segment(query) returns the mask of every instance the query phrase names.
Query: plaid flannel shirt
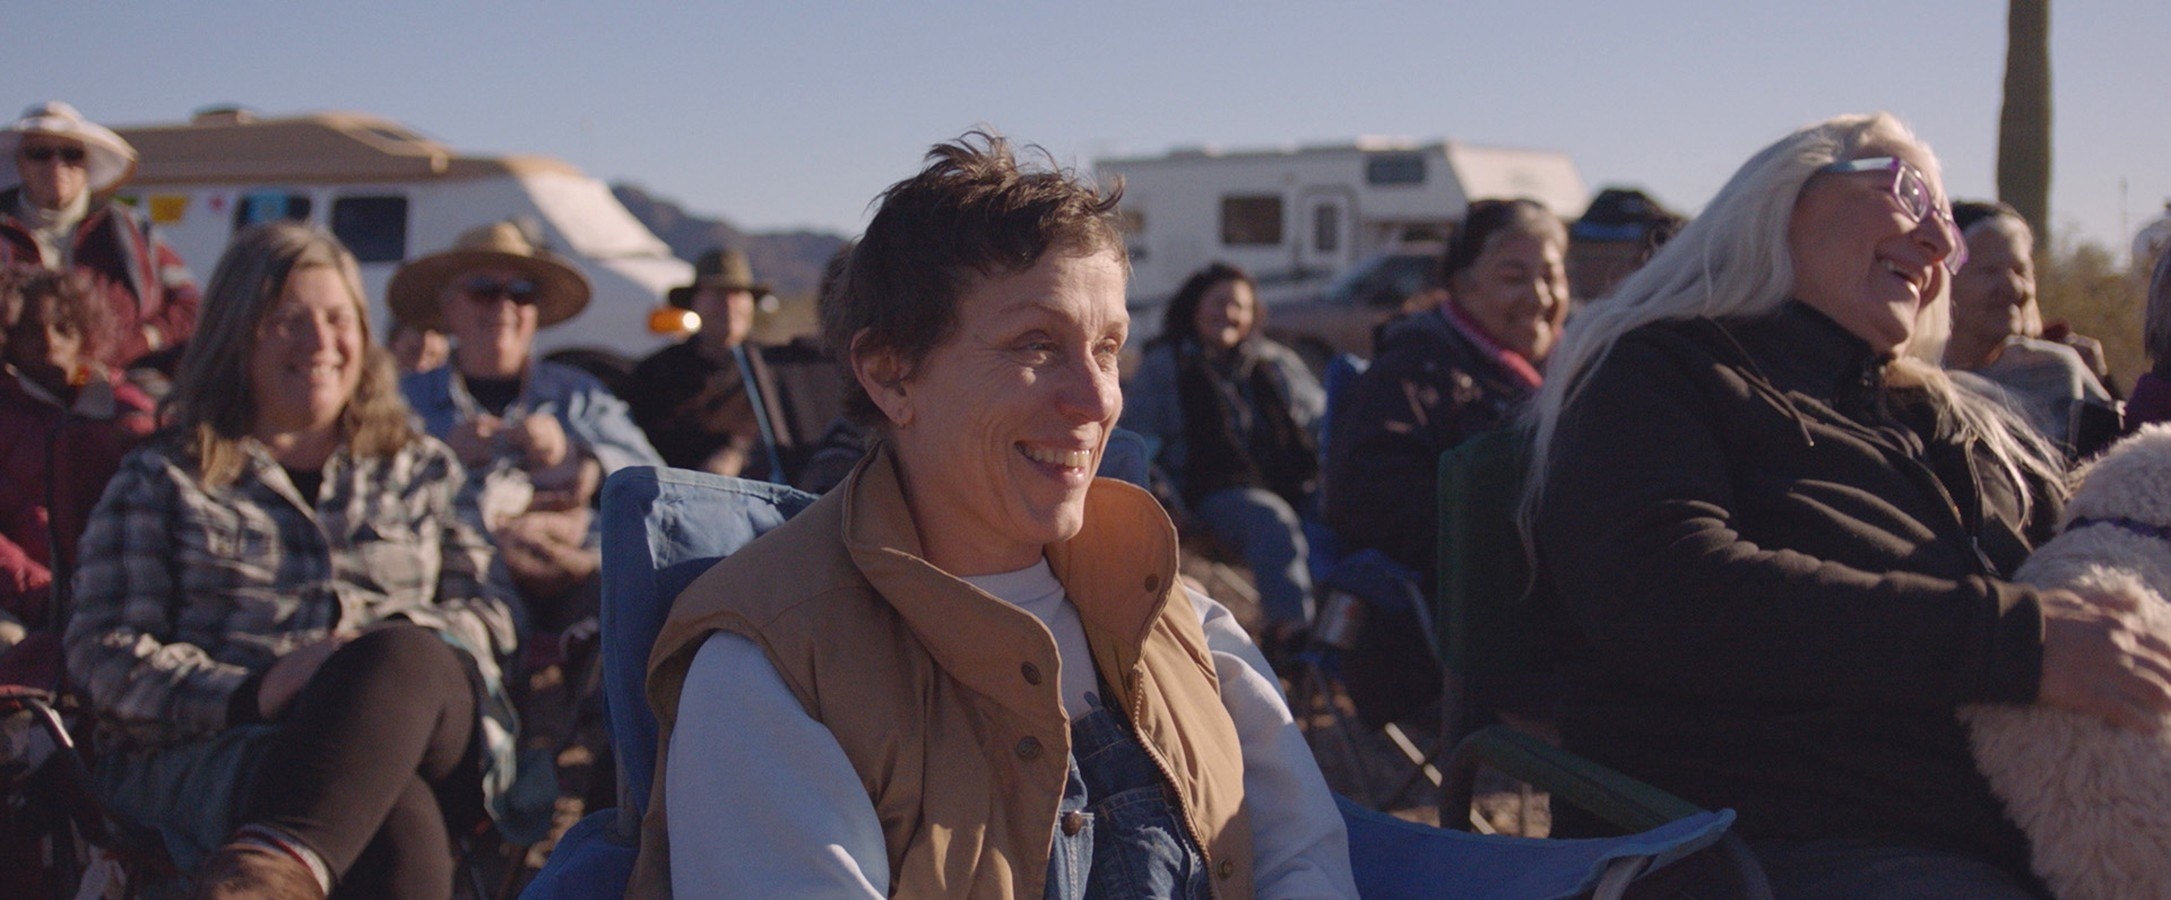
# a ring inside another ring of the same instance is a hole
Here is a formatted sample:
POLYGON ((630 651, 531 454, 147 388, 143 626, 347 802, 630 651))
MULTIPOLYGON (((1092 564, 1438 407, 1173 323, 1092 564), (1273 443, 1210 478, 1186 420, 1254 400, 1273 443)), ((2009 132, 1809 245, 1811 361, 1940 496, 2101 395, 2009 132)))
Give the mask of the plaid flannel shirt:
POLYGON ((171 440, 155 442, 127 456, 93 513, 81 541, 66 645, 69 674, 88 691, 105 733, 134 745, 157 745, 207 735, 225 728, 232 692, 288 652, 337 631, 356 631, 397 616, 438 630, 469 653, 494 689, 501 679, 499 661, 517 647, 515 624, 501 572, 493 578, 494 555, 470 500, 462 498, 464 473, 448 447, 422 436, 390 457, 355 459, 343 448, 328 461, 316 503, 305 503, 283 469, 253 440, 244 439, 248 460, 234 484, 208 491, 171 440))

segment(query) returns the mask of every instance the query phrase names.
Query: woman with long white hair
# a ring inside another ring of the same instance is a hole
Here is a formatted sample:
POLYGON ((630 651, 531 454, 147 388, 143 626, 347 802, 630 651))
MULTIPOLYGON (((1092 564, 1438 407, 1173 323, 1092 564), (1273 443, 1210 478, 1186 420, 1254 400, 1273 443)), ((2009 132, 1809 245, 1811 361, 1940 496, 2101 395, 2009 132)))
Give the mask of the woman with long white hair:
POLYGON ((2063 493, 2053 453, 2009 412, 1955 386, 1931 361, 1949 326, 1947 284, 1966 252, 1948 213, 1935 156, 1891 115, 1840 117, 1799 130, 1754 155, 1657 258, 1567 327, 1533 407, 1535 450, 1524 513, 1535 552, 1557 583, 1566 619, 1587 646, 1575 661, 1561 727, 1567 746, 1710 808, 1729 807, 1782 897, 2022 897, 2041 890, 2027 870, 2027 844, 1974 768, 1955 707, 1981 701, 2055 704, 2136 729, 2171 705, 2171 651, 2131 615, 2133 598, 2035 589, 2005 579, 2054 524, 2063 493))

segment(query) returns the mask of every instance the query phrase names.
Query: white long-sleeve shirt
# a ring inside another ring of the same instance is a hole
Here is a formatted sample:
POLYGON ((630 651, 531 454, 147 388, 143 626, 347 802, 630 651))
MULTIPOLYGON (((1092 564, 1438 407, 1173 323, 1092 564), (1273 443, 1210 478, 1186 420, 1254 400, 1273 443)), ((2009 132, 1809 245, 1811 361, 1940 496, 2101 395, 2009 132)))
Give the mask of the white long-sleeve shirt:
MULTIPOLYGON (((678 896, 885 897, 890 881, 884 837, 872 802, 834 735, 809 716, 756 644, 738 635, 719 632, 706 640, 687 671, 669 753, 666 783, 673 889, 678 896)), ((1224 699, 1241 741, 1246 809, 1252 825, 1256 896, 1263 898, 1355 898, 1344 822, 1265 661, 1226 608, 1203 595, 1193 594, 1224 699)), ((1064 674, 1093 672, 1090 655, 1076 624, 1076 611, 1043 562, 1034 569, 970 580, 1041 618, 1057 639, 1064 674)), ((1069 712, 1073 695, 1092 684, 1073 685, 1066 676, 1062 692, 1069 712)))

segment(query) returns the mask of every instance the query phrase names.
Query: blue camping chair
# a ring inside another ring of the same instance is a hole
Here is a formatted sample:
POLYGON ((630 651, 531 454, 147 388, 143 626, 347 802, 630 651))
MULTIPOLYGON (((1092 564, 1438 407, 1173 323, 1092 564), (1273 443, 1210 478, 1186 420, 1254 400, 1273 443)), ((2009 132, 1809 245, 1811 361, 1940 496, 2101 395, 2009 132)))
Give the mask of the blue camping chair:
MULTIPOLYGON (((675 597, 707 568, 809 506, 815 497, 788 487, 673 469, 633 467, 612 474, 602 489, 603 570, 602 641, 604 706, 619 769, 618 808, 592 812, 562 835, 542 871, 520 896, 529 900, 620 897, 631 874, 654 770, 658 725, 646 702, 644 686, 648 654, 675 597)), ((1710 844, 1723 833, 1732 813, 1708 813, 1637 835, 1592 841, 1539 841, 1471 835, 1404 823, 1345 804, 1342 809, 1350 828, 1353 863, 1365 897, 1498 897, 1569 896, 1598 885, 1615 870, 1640 872, 1710 844)), ((1142 477, 1144 456, 1128 448, 1104 454, 1103 474, 1142 477)))
POLYGON ((590 898, 622 896, 638 849, 638 833, 654 775, 658 724, 646 701, 644 686, 648 654, 677 595, 709 567, 812 504, 814 496, 785 486, 667 468, 631 467, 612 474, 601 491, 602 564, 601 638, 603 702, 617 767, 618 807, 590 813, 561 837, 543 870, 521 895, 525 898, 590 898))
POLYGON ((1560 840, 1482 835, 1430 827, 1359 806, 1347 798, 1336 796, 1349 833, 1352 868, 1360 895, 1367 900, 1436 900, 1440 898, 1484 898, 1502 900, 1543 900, 1588 896, 1596 898, 1618 897, 1632 881, 1720 842, 1733 819, 1732 811, 1704 812, 1664 824, 1646 832, 1618 838, 1560 840))

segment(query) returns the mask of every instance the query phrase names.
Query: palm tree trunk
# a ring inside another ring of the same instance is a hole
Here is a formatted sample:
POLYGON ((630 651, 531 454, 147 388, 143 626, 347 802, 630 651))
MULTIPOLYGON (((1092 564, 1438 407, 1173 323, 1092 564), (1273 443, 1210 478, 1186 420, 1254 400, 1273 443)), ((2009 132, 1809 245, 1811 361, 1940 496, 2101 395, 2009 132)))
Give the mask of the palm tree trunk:
POLYGON ((1996 177, 1999 198, 2017 208, 2032 226, 2039 253, 2050 245, 2049 197, 2051 162, 2051 102, 2049 48, 2049 0, 2009 0, 2008 25, 2008 48, 2000 119, 1996 177))

